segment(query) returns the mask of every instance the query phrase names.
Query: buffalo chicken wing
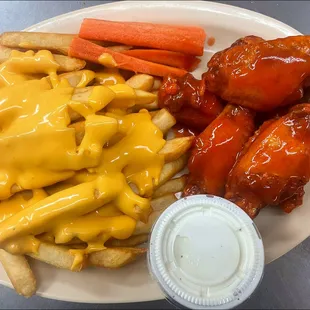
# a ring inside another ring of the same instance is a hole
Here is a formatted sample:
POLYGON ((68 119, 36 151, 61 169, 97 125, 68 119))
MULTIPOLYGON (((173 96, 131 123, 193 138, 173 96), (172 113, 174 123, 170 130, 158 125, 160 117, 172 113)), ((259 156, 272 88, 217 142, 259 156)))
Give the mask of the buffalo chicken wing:
POLYGON ((195 145, 188 163, 190 174, 188 183, 184 191, 185 196, 201 193, 214 194, 214 195, 223 196, 225 192, 225 186, 228 174, 235 162, 237 154, 241 151, 245 143, 254 132, 254 113, 245 108, 228 104, 224 109, 222 113, 196 138, 195 145))
POLYGON ((295 106, 289 113, 275 120, 270 120, 264 123, 252 138, 248 142, 244 148, 229 176, 226 188, 226 193, 225 197, 238 205, 250 216, 254 218, 262 208, 268 205, 278 206, 288 213, 302 204, 302 200, 304 193, 304 185, 309 181, 310 173, 310 104, 301 104, 295 106))
POLYGON ((193 128, 202 131, 219 115, 223 108, 222 104, 216 96, 207 91, 203 80, 196 79, 190 74, 188 74, 180 78, 166 77, 158 93, 159 106, 162 108, 167 108, 175 117, 178 123, 180 123, 190 128, 193 128))
POLYGON ((269 111, 275 108, 292 103, 300 99, 303 94, 303 83, 310 74, 310 36, 296 36, 282 39, 267 41, 257 37, 249 37, 239 40, 229 48, 214 55, 208 63, 208 71, 203 75, 206 85, 207 90, 232 103, 247 107, 257 111, 269 111))

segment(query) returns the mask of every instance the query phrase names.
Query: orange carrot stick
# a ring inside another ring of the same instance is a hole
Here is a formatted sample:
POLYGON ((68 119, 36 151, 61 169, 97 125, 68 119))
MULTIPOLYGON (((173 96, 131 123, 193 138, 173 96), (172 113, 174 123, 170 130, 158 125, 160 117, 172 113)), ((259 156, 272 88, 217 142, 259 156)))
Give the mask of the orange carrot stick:
POLYGON ((135 49, 133 50, 127 50, 122 52, 123 54, 141 59, 170 66, 179 68, 184 69, 191 72, 196 69, 201 60, 196 57, 191 55, 186 55, 182 53, 164 50, 144 49, 135 49))
POLYGON ((158 49, 174 51, 197 56, 201 56, 203 53, 204 44, 206 37, 204 29, 200 27, 190 26, 183 26, 159 24, 135 22, 120 22, 92 19, 84 19, 80 29, 79 36, 85 39, 108 41, 122 43, 127 45, 147 47, 158 49))
POLYGON ((187 71, 177 68, 167 66, 146 61, 142 60, 113 51, 108 48, 103 47, 95 44, 89 41, 76 37, 72 41, 69 48, 68 55, 74 57, 82 59, 99 64, 103 64, 102 60, 102 56, 111 55, 115 66, 119 68, 141 73, 144 73, 157 76, 165 76, 170 75, 177 76, 181 76, 186 75, 187 71))

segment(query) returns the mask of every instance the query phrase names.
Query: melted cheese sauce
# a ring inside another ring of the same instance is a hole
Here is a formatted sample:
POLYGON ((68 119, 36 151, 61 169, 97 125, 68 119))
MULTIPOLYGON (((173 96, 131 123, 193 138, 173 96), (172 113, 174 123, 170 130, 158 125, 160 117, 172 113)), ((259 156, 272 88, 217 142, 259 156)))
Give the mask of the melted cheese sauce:
POLYGON ((126 109, 135 104, 135 91, 126 84, 107 86, 84 87, 97 76, 92 71, 84 70, 76 74, 72 73, 57 76, 58 65, 49 51, 42 51, 35 53, 31 51, 25 53, 14 51, 9 60, 0 66, 0 200, 0 246, 15 255, 38 251, 40 242, 37 236, 45 236, 51 242, 64 245, 77 238, 87 244, 87 248, 71 250, 76 256, 72 269, 78 270, 84 254, 104 249, 104 244, 109 238, 126 239, 133 234, 137 220, 146 221, 151 211, 150 202, 147 197, 151 195, 153 187, 157 183, 163 164, 163 157, 158 153, 165 143, 162 133, 152 122, 150 114, 146 111, 126 115, 126 109), (76 145, 74 128, 69 127, 71 120, 70 109, 85 118, 85 135, 80 145, 76 145), (139 196, 130 189, 129 183, 134 183, 139 190, 139 196), (46 191, 41 188, 47 187, 46 191))

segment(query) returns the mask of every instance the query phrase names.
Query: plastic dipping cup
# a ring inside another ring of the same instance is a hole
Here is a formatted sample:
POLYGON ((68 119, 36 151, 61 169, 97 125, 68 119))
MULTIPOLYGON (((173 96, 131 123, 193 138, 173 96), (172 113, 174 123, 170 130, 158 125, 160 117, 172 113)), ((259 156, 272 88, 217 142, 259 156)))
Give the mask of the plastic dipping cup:
POLYGON ((158 282, 162 290, 170 301, 176 305, 192 309, 228 309, 233 308, 245 301, 256 289, 262 278, 264 267, 264 250, 262 240, 257 228, 249 216, 240 208, 228 200, 218 197, 207 195, 197 195, 178 200, 167 209, 159 218, 154 226, 151 234, 148 255, 149 269, 152 275, 158 282))

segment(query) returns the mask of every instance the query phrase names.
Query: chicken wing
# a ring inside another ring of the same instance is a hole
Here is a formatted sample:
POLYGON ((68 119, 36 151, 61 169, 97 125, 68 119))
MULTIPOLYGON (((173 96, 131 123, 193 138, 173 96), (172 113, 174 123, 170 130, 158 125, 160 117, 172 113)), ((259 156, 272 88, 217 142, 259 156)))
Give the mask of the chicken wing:
POLYGON ((261 38, 255 37, 239 40, 229 48, 214 55, 208 63, 208 71, 202 76, 206 84, 206 88, 211 92, 232 103, 238 104, 259 111, 268 111, 280 106, 292 103, 300 99, 303 94, 302 88, 304 80, 310 75, 310 36, 296 36, 264 42, 261 38))
POLYGON ((214 195, 223 196, 225 192, 225 186, 228 174, 235 162, 237 154, 241 151, 244 145, 253 134, 255 129, 254 124, 254 113, 247 109, 239 106, 227 105, 219 116, 196 138, 195 145, 188 163, 190 174, 188 183, 184 191, 185 196, 201 193, 214 194, 214 195))
POLYGON ((178 122, 191 128, 195 128, 201 131, 205 129, 222 111, 223 107, 220 101, 217 97, 206 90, 204 81, 196 79, 190 74, 188 74, 180 78, 166 77, 158 93, 159 106, 162 108, 167 108, 175 117, 178 122))
POLYGON ((240 154, 234 167, 231 171, 227 183, 225 197, 240 206, 250 217, 254 218, 262 208, 268 205, 278 206, 288 213, 302 204, 302 200, 304 193, 304 185, 309 181, 310 171, 310 104, 300 104, 293 107, 289 113, 275 120, 270 120, 264 123, 249 141, 240 154))

